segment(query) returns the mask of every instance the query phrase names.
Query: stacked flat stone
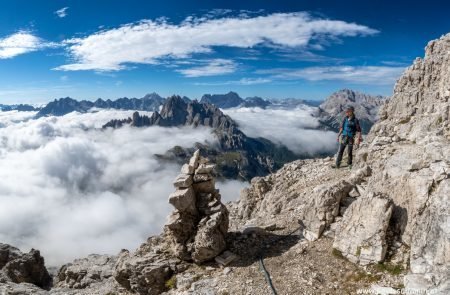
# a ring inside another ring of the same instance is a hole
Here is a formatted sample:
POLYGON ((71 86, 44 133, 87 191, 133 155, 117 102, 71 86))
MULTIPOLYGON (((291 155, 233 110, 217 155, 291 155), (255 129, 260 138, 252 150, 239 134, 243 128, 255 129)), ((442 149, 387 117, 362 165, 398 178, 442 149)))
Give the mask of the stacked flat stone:
POLYGON ((185 261, 192 261, 199 263, 212 259, 218 255, 225 249, 226 245, 225 239, 228 229, 228 210, 221 202, 221 197, 218 189, 215 188, 215 180, 213 175, 214 165, 208 163, 208 159, 200 156, 200 152, 197 150, 188 163, 182 166, 181 172, 175 179, 174 184, 176 191, 169 196, 169 203, 173 205, 175 209, 170 216, 168 222, 165 227, 165 231, 172 244, 172 250, 176 256, 185 261))

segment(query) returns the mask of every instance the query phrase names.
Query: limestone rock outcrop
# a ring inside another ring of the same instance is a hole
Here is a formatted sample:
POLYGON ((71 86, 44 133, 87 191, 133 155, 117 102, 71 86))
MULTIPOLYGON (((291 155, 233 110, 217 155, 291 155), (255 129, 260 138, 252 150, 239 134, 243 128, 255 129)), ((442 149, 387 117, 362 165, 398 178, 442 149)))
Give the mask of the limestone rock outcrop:
POLYGON ((365 141, 357 152, 354 168, 362 168, 354 172, 325 168, 326 160, 298 161, 286 165, 274 174, 252 181, 252 186, 242 192, 240 202, 233 211, 243 223, 249 220, 255 223, 265 220, 289 223, 289 219, 299 218, 305 225, 305 236, 315 240, 330 226, 335 232, 335 247, 351 260, 363 264, 383 261, 386 250, 401 257, 407 257, 399 263, 409 268, 404 283, 406 288, 421 288, 440 294, 450 294, 450 90, 450 33, 428 44, 424 58, 418 58, 396 83, 394 94, 382 107, 379 114, 380 119, 372 128, 365 141), (402 247, 391 246, 398 244, 402 247))
POLYGON ((380 121, 374 125, 363 150, 359 154, 367 154, 360 159, 372 167, 374 173, 367 183, 367 189, 385 194, 393 200, 394 206, 391 223, 395 225, 394 230, 399 240, 410 247, 410 277, 405 279, 405 286, 412 286, 411 281, 422 282, 420 287, 450 294, 450 204, 449 200, 450 166, 450 33, 437 40, 431 41, 426 48, 425 57, 416 59, 413 65, 408 68, 396 84, 392 98, 380 111, 380 121))
POLYGON ((58 281, 54 285, 58 287, 61 287, 77 289, 84 289, 95 283, 102 282, 112 277, 114 266, 117 260, 117 256, 92 254, 87 257, 78 259, 77 259, 70 263, 63 265, 59 270, 57 276, 58 281))
POLYGON ((23 253, 18 249, 9 245, 0 243, 0 281, 9 281, 13 283, 28 283, 33 284, 41 288, 45 289, 50 287, 52 280, 45 266, 43 258, 38 250, 31 249, 29 253, 23 253))
POLYGON ((371 195, 358 197, 356 201, 352 202, 346 211, 336 231, 333 247, 341 252, 343 256, 355 263, 366 265, 372 263, 378 263, 384 261, 387 248, 386 237, 386 233, 393 209, 393 205, 391 200, 385 196, 371 195))
POLYGON ((313 195, 307 202, 303 211, 301 218, 305 226, 303 233, 308 240, 315 240, 319 238, 326 227, 330 225, 334 220, 334 219, 339 213, 339 206, 341 201, 353 188, 352 184, 344 180, 343 180, 331 185, 324 185, 316 187, 313 191, 313 195))
POLYGON ((176 208, 169 217, 169 221, 165 227, 165 232, 172 245, 172 251, 179 258, 183 260, 199 263, 212 259, 221 253, 225 249, 226 245, 225 239, 228 229, 228 211, 224 204, 221 203, 221 197, 219 192, 215 187, 215 181, 212 175, 214 165, 208 164, 208 160, 200 156, 200 152, 196 151, 188 163, 183 166, 181 170, 181 174, 175 179, 174 184, 176 191, 170 195, 169 202, 176 208))
POLYGON ((133 252, 123 249, 119 254, 113 272, 114 280, 125 290, 132 293, 151 295, 162 294, 167 288, 165 283, 174 275, 186 269, 187 265, 182 261, 176 258, 170 251, 170 245, 167 240, 163 235, 148 237, 146 242, 141 245, 137 250, 133 252))

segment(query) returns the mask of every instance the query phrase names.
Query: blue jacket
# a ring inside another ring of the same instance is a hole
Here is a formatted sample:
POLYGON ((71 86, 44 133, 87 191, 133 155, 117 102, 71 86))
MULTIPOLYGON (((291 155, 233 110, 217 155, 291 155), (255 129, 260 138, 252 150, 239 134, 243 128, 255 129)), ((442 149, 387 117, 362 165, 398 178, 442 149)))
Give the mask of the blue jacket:
POLYGON ((342 131, 342 135, 350 137, 354 137, 355 136, 357 132, 361 132, 361 129, 359 121, 355 116, 353 116, 350 118, 346 116, 343 120, 341 125, 342 131))

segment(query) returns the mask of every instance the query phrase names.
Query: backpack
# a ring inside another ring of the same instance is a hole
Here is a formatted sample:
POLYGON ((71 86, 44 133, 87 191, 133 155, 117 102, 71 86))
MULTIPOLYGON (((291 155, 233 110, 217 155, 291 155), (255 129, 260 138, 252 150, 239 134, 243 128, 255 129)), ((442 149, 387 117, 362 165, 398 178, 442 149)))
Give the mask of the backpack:
POLYGON ((343 131, 342 130, 342 135, 350 137, 354 137, 355 136, 358 129, 359 122, 357 118, 354 116, 351 118, 345 117, 342 123, 342 127, 343 131))

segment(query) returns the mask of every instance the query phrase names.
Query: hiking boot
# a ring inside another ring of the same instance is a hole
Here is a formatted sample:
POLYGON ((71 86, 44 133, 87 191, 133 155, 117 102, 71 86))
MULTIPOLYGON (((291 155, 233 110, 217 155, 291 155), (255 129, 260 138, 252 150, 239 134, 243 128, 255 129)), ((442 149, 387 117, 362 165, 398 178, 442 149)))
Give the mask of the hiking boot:
POLYGON ((340 167, 340 165, 332 164, 331 167, 337 169, 341 168, 340 167))
POLYGON ((349 171, 350 170, 352 169, 352 165, 350 163, 348 166, 349 171))

